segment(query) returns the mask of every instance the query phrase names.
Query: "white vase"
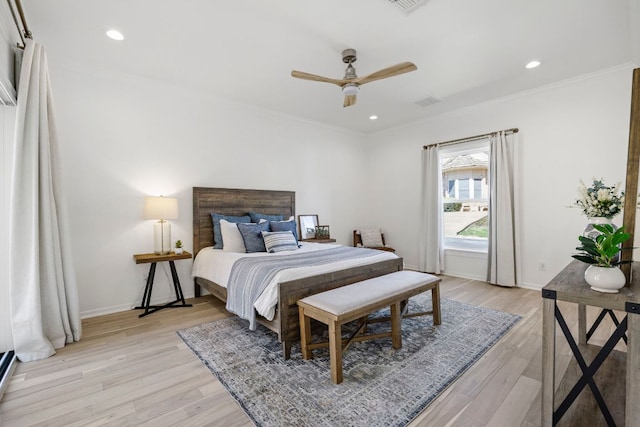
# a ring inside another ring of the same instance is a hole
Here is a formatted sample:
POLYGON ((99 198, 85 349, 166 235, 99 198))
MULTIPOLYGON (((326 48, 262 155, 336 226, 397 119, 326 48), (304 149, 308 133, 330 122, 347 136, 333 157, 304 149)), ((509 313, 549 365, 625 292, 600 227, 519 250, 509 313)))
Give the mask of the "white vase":
POLYGON ((590 285, 593 290, 606 293, 617 293, 620 288, 624 287, 626 280, 624 273, 618 267, 601 267, 594 265, 589 265, 585 272, 584 279, 590 285))
POLYGON ((599 217, 592 217, 588 219, 588 223, 583 232, 583 236, 588 238, 595 239, 601 233, 594 228, 593 225, 596 224, 598 225, 609 224, 613 226, 615 231, 618 227, 613 224, 611 218, 599 217))
POLYGON ((176 255, 179 255, 183 253, 183 248, 175 248, 175 250, 174 251, 176 255))

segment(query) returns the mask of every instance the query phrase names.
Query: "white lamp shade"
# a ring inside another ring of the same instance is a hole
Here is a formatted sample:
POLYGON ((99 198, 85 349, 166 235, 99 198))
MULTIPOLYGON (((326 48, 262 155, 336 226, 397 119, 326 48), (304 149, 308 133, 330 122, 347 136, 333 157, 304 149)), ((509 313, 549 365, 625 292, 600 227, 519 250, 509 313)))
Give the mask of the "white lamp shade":
POLYGON ((161 197, 145 197, 143 215, 144 219, 154 219, 161 220, 178 219, 178 206, 176 198, 165 197, 159 196, 161 197))

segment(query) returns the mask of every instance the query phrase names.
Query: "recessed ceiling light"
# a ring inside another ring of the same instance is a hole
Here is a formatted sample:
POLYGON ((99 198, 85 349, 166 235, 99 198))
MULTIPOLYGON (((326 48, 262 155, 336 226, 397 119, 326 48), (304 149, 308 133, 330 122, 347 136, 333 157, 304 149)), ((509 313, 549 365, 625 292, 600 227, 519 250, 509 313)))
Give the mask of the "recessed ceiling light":
POLYGON ((529 62, 526 66, 527 69, 530 69, 538 67, 540 65, 541 65, 540 61, 537 61, 536 60, 529 62))
POLYGON ((371 120, 377 120, 378 118, 378 116, 376 115, 372 115, 368 118, 371 120))
POLYGON ((117 30, 113 29, 111 29, 106 32, 106 35, 110 38, 114 40, 120 41, 124 40, 124 37, 122 33, 117 30))

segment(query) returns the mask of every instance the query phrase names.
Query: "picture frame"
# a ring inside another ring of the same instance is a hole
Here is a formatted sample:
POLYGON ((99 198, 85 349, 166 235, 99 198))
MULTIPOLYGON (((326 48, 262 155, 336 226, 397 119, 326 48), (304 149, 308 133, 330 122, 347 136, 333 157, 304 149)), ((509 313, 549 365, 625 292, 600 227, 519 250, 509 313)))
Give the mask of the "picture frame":
POLYGON ((317 214, 312 214, 310 215, 298 215, 299 233, 300 240, 311 239, 316 239, 316 228, 319 223, 317 214))
POLYGON ((315 238, 320 240, 325 239, 330 239, 330 233, 329 226, 327 225, 319 225, 315 227, 315 238))

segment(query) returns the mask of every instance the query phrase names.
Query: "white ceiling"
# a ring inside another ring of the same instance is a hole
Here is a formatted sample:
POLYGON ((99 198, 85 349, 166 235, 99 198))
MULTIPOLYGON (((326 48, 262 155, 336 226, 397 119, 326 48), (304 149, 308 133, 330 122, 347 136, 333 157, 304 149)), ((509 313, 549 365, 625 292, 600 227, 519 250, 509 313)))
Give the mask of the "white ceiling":
POLYGON ((56 65, 81 63, 159 80, 291 115, 361 132, 372 132, 447 111, 595 71, 636 62, 640 55, 637 41, 640 9, 638 0, 431 0, 408 16, 387 0, 230 0, 225 2, 208 0, 22 0, 34 38, 45 46, 54 75, 56 65), (342 79, 345 66, 341 60, 341 50, 354 47, 359 53, 355 67, 361 76, 403 61, 413 61, 419 70, 362 86, 356 106, 345 108, 339 86, 295 79, 290 76, 291 69, 342 79), (127 37, 122 43, 105 38, 106 29, 117 28, 127 37), (413 103, 430 95, 442 101, 424 108, 413 103), (539 59, 543 65, 530 71, 523 67, 531 59, 539 59), (381 117, 375 122, 367 118, 373 113, 381 117))

